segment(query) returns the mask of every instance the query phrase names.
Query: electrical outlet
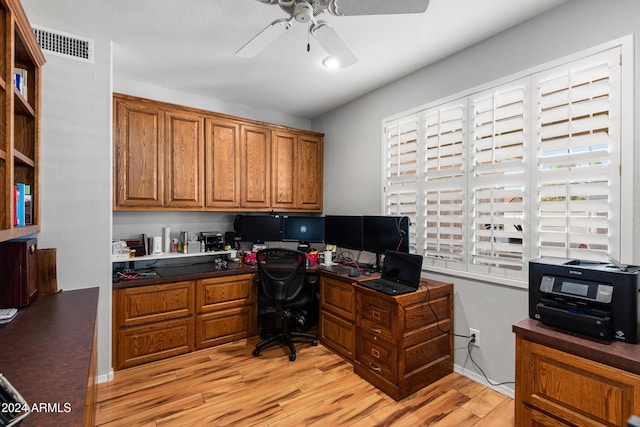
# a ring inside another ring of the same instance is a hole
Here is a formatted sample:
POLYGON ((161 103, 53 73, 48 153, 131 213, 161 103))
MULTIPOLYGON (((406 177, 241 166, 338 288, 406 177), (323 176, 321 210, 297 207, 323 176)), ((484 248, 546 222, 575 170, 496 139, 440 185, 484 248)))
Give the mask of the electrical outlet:
POLYGON ((473 344, 473 345, 479 347, 480 345, 480 337, 479 330, 471 328, 469 328, 469 336, 475 335, 475 340, 473 344))

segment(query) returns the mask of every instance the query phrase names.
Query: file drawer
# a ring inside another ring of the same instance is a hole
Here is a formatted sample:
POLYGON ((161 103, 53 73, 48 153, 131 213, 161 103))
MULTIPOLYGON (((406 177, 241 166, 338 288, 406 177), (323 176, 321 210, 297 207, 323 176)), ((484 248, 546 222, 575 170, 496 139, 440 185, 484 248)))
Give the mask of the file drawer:
POLYGON ((396 345, 369 332, 359 328, 357 337, 356 352, 356 360, 362 364, 374 373, 393 383, 397 382, 397 374, 396 370, 397 364, 397 347, 396 345))
POLYGON ((397 305, 393 299, 387 299, 362 293, 358 293, 357 297, 358 317, 358 324, 363 330, 391 341, 395 341, 397 328, 398 317, 396 313, 397 305))

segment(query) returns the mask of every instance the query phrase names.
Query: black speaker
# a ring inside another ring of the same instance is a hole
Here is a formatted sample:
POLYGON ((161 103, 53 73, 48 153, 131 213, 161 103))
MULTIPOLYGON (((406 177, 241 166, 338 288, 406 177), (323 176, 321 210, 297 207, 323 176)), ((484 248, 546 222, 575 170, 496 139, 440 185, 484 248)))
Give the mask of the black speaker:
POLYGON ((235 249, 237 243, 235 239, 236 239, 236 233, 234 232, 225 232, 224 237, 224 244, 230 246, 235 249))

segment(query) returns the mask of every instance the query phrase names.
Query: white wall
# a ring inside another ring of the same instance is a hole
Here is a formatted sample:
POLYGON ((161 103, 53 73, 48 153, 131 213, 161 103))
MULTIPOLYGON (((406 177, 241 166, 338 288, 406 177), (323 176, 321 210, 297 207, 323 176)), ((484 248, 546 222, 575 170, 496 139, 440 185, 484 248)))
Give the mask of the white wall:
MULTIPOLYGON (((633 0, 572 0, 558 8, 469 48, 313 120, 312 125, 315 130, 325 133, 325 151, 324 200, 325 214, 341 214, 380 213, 382 208, 382 175, 381 122, 383 118, 402 112, 479 85, 495 80, 620 37, 640 31, 640 2, 633 0)), ((427 274, 428 277, 454 283, 455 295, 455 332, 467 335, 469 326, 481 331, 481 347, 472 354, 493 381, 512 381, 514 377, 514 337, 510 329, 513 323, 527 316, 528 291, 451 276, 427 274)), ((466 339, 456 338, 455 363, 470 370, 473 377, 478 372, 467 358, 466 339)), ((639 228, 636 220, 633 230, 627 230, 627 236, 634 235, 634 263, 638 263, 640 254, 638 247, 639 228)), ((636 81, 640 64, 636 35, 635 39, 636 81)), ((637 154, 635 160, 635 183, 640 172, 637 154)), ((634 195, 634 206, 638 207, 640 194, 636 188, 634 195)), ((634 123, 638 126, 640 114, 636 110, 634 123)), ((639 98, 636 87, 635 95, 636 105, 639 98)))
POLYGON ((110 245, 111 223, 111 42, 104 40, 95 40, 95 64, 90 64, 45 54, 47 61, 43 68, 42 89, 41 210, 41 232, 38 237, 39 248, 57 248, 57 276, 58 288, 64 290, 99 287, 98 340, 98 365, 100 374, 110 371, 111 315, 110 245))

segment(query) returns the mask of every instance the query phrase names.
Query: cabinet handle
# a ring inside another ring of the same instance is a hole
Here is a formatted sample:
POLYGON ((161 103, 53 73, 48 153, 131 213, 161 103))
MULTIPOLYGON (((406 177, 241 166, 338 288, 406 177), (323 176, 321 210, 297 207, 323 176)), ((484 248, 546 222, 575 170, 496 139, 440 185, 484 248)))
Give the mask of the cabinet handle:
POLYGON ((377 334, 381 333, 381 329, 370 327, 370 330, 375 333, 379 333, 377 334))
POLYGON ((373 371, 377 372, 381 372, 381 368, 377 366, 370 363, 369 362, 369 366, 373 371))

